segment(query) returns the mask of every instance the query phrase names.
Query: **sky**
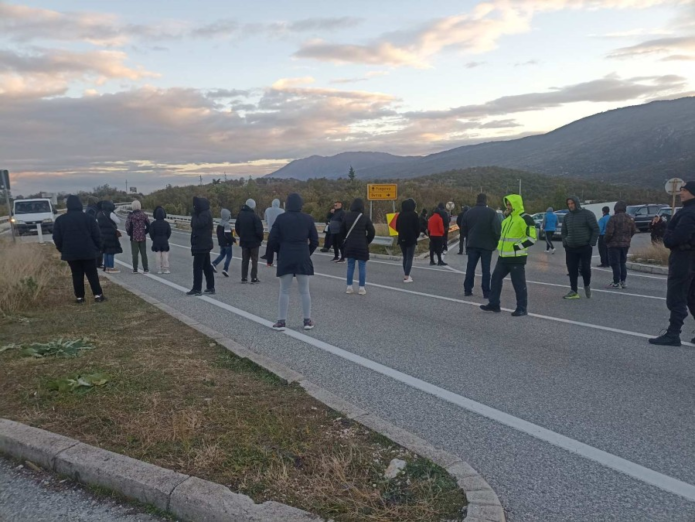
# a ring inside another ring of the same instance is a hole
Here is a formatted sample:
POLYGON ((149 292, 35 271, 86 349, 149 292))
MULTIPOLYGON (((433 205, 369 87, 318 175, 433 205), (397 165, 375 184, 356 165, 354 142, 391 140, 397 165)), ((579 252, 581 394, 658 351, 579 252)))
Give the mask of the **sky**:
POLYGON ((546 132, 586 116, 624 106, 695 95, 695 0, 492 0, 488 1, 354 0, 350 2, 275 0, 252 2, 232 0, 121 0, 112 3, 81 0, 0 1, 0 168, 11 170, 13 194, 84 190, 104 184, 148 192, 172 184, 189 184, 221 177, 257 176, 272 172, 293 159, 351 151, 379 151, 402 155, 421 155, 485 141, 511 139, 546 132))

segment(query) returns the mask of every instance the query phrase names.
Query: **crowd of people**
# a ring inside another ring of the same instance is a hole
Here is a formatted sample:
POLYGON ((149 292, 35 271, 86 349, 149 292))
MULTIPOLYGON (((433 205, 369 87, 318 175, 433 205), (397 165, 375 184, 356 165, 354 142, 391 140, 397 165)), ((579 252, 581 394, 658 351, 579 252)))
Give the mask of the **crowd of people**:
MULTIPOLYGON (((516 296, 515 317, 529 315, 525 268, 530 249, 537 241, 536 223, 525 211, 522 197, 513 193, 504 198, 503 216, 487 205, 487 195, 480 193, 473 208, 464 207, 455 219, 460 231, 458 254, 468 256, 464 290, 465 296, 473 296, 476 269, 480 263, 482 296, 489 302, 479 307, 486 312, 501 312, 501 294, 504 280, 509 274, 516 296), (492 254, 496 249, 499 255, 495 268, 491 272, 492 254)), ((592 298, 591 283, 593 250, 598 245, 600 266, 612 268, 614 278, 609 288, 627 288, 627 258, 632 239, 637 230, 624 202, 616 202, 611 216, 609 207, 603 207, 601 219, 582 207, 578 198, 570 196, 560 229, 570 287, 564 299, 579 299, 579 281, 581 276, 585 298, 592 298)), ((246 200, 232 225, 232 213, 222 208, 216 230, 208 199, 194 197, 190 240, 193 259, 193 285, 187 295, 215 294, 215 273, 223 262, 222 275, 228 278, 233 246, 238 242, 242 252, 241 283, 258 284, 259 253, 264 239, 264 228, 253 199, 246 200), (211 261, 214 230, 221 253, 211 261)), ((88 280, 97 303, 105 300, 96 269, 115 274, 114 256, 122 252, 120 222, 112 202, 104 201, 84 210, 77 195, 67 198, 67 213, 56 220, 53 237, 56 246, 71 268, 75 296, 78 303, 85 301, 84 277, 88 280)), ((306 329, 314 328, 308 279, 315 273, 311 256, 320 245, 314 218, 302 212, 303 202, 300 194, 289 194, 283 209, 275 199, 264 215, 269 232, 266 250, 262 258, 269 268, 275 266, 280 285, 276 330, 285 330, 292 280, 297 279, 306 329)), ((660 345, 680 345, 680 333, 689 309, 695 317, 695 182, 688 182, 681 190, 682 209, 666 224, 659 218, 649 223, 652 241, 661 242, 670 249, 667 306, 672 314, 667 333, 649 341, 660 345)), ((365 213, 364 201, 357 197, 345 212, 342 202, 335 202, 327 216, 323 252, 334 251, 333 262, 346 264, 347 294, 355 294, 354 281, 357 270, 357 294, 366 296, 367 264, 370 258, 369 246, 376 234, 373 222, 365 213)), ((402 258, 404 283, 413 283, 412 267, 419 240, 429 238, 429 265, 448 266, 444 260, 451 218, 442 202, 429 215, 424 208, 419 214, 414 199, 405 199, 395 223, 402 258)), ((149 236, 158 274, 170 274, 169 256, 171 231, 164 208, 156 207, 151 221, 136 199, 125 222, 125 230, 130 240, 133 273, 149 273, 147 244, 149 236)), ((540 226, 545 235, 547 255, 556 253, 553 238, 560 226, 557 213, 549 207, 540 226)))

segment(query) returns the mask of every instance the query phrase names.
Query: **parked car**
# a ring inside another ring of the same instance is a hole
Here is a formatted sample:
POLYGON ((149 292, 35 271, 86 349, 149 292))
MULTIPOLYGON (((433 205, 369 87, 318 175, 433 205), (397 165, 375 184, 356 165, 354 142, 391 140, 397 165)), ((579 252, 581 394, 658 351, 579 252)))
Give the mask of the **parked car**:
POLYGON ((41 225, 42 233, 53 234, 54 216, 57 212, 53 207, 49 199, 23 199, 14 201, 11 221, 15 230, 20 235, 37 231, 37 227, 41 225))
POLYGON ((631 205, 627 207, 627 214, 634 219, 637 229, 643 232, 648 231, 649 224, 655 216, 659 214, 659 212, 664 206, 660 204, 645 204, 641 205, 631 205))
MULTIPOLYGON (((562 224, 565 216, 567 212, 559 211, 555 213, 558 219, 558 222, 556 230, 553 235, 552 239, 561 239, 562 224)), ((538 235, 537 233, 539 239, 544 240, 546 235, 544 230, 542 230, 542 225, 537 223, 536 226, 538 229, 538 235)))
POLYGON ((537 228, 541 226, 545 213, 541 212, 542 213, 536 213, 532 215, 531 216, 535 223, 537 228))

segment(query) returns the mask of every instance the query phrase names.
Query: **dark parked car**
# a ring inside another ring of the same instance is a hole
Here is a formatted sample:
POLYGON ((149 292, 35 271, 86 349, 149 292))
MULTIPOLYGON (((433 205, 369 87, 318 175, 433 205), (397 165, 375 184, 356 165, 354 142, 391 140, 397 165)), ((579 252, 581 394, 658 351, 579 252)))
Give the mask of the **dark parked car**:
POLYGON ((627 214, 634 219, 637 229, 643 232, 648 231, 649 227, 649 224, 655 216, 659 214, 660 210, 665 206, 661 204, 645 204, 643 205, 632 205, 627 207, 627 214))

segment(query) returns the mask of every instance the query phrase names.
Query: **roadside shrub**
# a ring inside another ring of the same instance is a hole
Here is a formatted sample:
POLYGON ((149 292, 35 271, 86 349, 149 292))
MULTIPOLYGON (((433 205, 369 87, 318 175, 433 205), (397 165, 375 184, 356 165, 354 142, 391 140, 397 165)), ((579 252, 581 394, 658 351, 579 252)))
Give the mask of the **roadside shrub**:
POLYGON ((630 252, 630 260, 639 263, 666 266, 668 265, 668 260, 670 252, 662 243, 652 244, 650 243, 649 245, 636 249, 630 252))

